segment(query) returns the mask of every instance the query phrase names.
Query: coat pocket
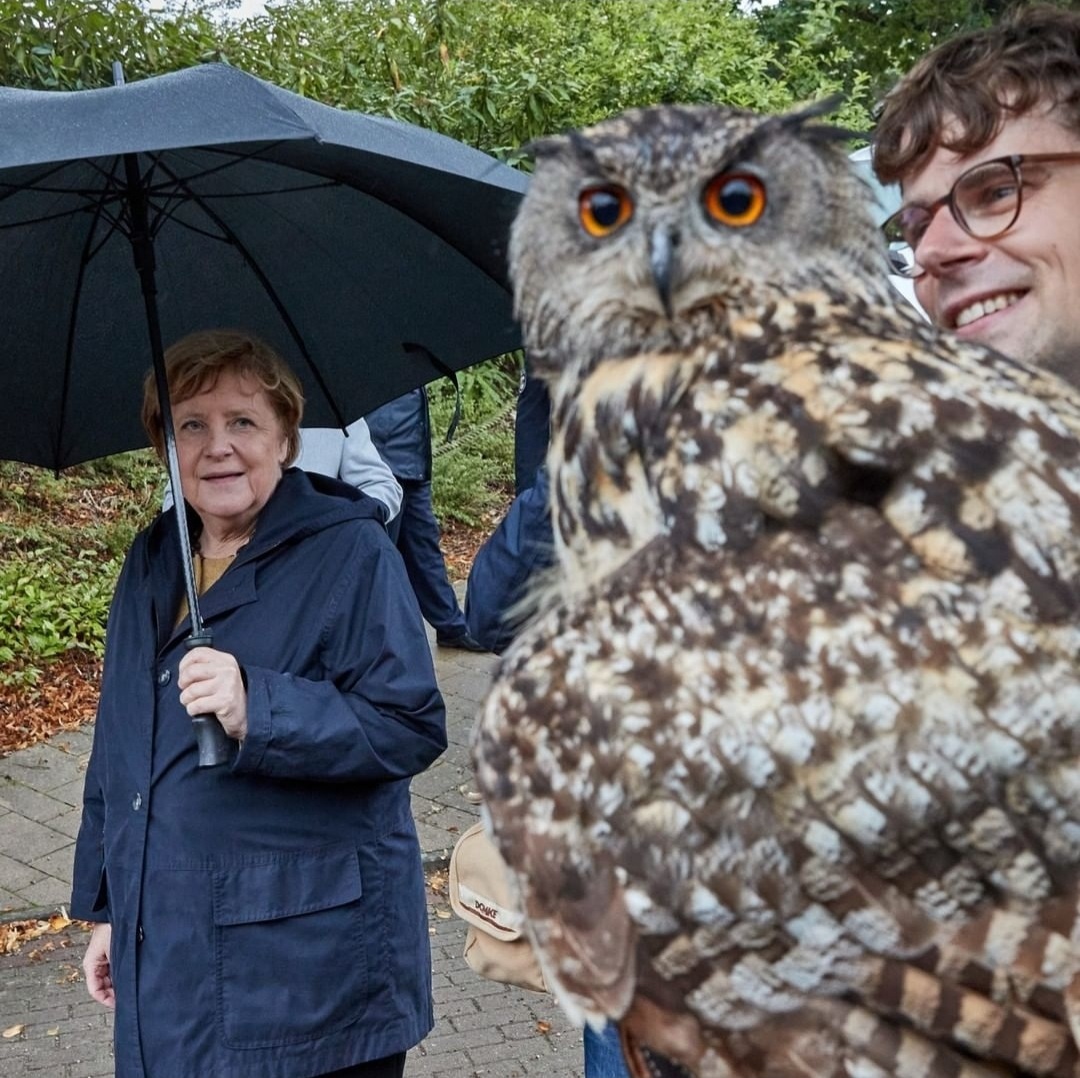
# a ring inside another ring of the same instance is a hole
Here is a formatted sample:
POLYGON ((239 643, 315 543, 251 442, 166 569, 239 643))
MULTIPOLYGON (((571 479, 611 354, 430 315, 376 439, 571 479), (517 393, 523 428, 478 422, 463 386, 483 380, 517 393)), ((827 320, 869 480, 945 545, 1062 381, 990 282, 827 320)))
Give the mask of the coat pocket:
POLYGON ((368 978, 362 924, 362 885, 357 852, 353 847, 332 848, 251 858, 213 874, 215 955, 219 1021, 225 1043, 232 1048, 268 1047, 314 1039, 356 1023, 366 1011, 368 978))

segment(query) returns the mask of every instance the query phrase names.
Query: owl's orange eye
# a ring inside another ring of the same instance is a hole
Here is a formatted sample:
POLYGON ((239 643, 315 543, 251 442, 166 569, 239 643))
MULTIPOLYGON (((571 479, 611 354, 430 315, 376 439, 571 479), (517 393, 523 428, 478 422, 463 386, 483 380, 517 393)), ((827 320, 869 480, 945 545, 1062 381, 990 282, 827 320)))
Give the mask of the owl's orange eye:
POLYGON ((716 221, 727 226, 737 228, 747 227, 758 221, 766 206, 766 193, 764 184, 761 179, 751 173, 722 173, 711 180, 705 188, 703 201, 706 212, 716 221))
POLYGON ((585 188, 579 195, 579 218, 586 232, 597 239, 610 235, 620 228, 631 218, 633 211, 633 203, 630 194, 620 187, 612 185, 585 188))

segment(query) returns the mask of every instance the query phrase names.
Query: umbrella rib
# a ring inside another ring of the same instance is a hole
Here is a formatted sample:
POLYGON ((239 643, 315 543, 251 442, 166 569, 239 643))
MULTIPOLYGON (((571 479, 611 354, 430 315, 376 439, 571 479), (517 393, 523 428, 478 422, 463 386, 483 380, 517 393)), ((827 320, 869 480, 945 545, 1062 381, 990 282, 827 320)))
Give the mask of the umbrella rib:
MULTIPOLYGON (((71 163, 66 161, 60 163, 40 174, 39 178, 34 180, 27 184, 14 184, 4 180, 2 186, 10 189, 4 194, 0 195, 0 201, 23 191, 36 191, 41 190, 37 179, 45 179, 66 168, 71 163)), ((61 191, 67 194, 67 189, 57 189, 61 191)))
MULTIPOLYGON (((181 182, 188 184, 229 170, 247 161, 257 160, 274 169, 295 171, 293 167, 277 161, 265 159, 259 156, 267 147, 243 153, 235 151, 224 151, 217 147, 192 147, 206 153, 215 153, 230 158, 223 163, 186 176, 180 181, 172 170, 167 170, 159 154, 149 155, 153 164, 147 172, 146 188, 150 196, 159 195, 166 189, 166 184, 156 187, 148 181, 155 167, 159 167, 169 175, 174 190, 181 182)), ((199 199, 257 197, 268 194, 289 193, 342 185, 340 181, 328 178, 323 182, 292 187, 271 189, 264 191, 199 195, 199 199)), ((269 144, 270 148, 280 145, 280 140, 269 144)), ((180 151, 170 151, 178 155, 180 151)))
POLYGON ((108 232, 100 244, 92 247, 92 240, 99 221, 103 218, 110 220, 105 214, 104 208, 108 191, 103 189, 85 239, 76 282, 72 295, 71 309, 68 320, 68 330, 62 383, 61 406, 55 451, 55 459, 59 460, 62 449, 60 443, 66 423, 73 362, 74 340, 82 290, 87 269, 90 262, 103 245, 116 232, 116 222, 112 223, 108 232))
POLYGON ((75 216, 88 212, 96 212, 96 206, 80 206, 79 207, 50 214, 35 218, 20 219, 19 221, 0 225, 0 230, 5 230, 21 228, 75 216))
MULTIPOLYGON (((267 147, 243 153, 232 151, 229 160, 222 164, 207 168, 190 176, 185 177, 185 181, 200 180, 226 170, 230 169, 243 162, 254 159, 267 147)), ((207 153, 220 153, 217 147, 206 146, 204 147, 190 147, 186 149, 200 150, 207 153)), ((164 170, 164 164, 158 155, 150 155, 154 165, 161 165, 164 170)), ((266 164, 281 167, 278 162, 267 161, 266 164)), ((268 144, 271 148, 280 144, 279 140, 268 144)), ((148 184, 148 190, 153 194, 153 190, 148 184)), ((169 175, 175 179, 175 175, 171 171, 169 175)))
MULTIPOLYGON (((339 179, 334 182, 375 200, 405 217, 432 234, 466 260, 480 272, 505 292, 509 290, 505 279, 494 273, 461 248, 449 238, 431 221, 413 212, 409 206, 368 190, 362 184, 350 182, 346 179, 339 179)), ((209 146, 201 148, 207 152, 221 154, 235 154, 237 153, 224 147, 209 146)), ((266 162, 297 171, 306 171, 302 168, 283 161, 268 161, 266 162)), ((494 160, 487 171, 494 171, 500 163, 494 160)), ((269 148, 279 144, 274 142, 269 148)))
POLYGON ((277 311, 324 396, 326 401, 343 429, 347 425, 318 367, 312 358, 299 331, 266 274, 246 246, 221 217, 200 199, 164 162, 160 162, 161 169, 173 179, 175 183, 187 193, 189 201, 197 205, 220 230, 227 241, 234 246, 258 280, 277 311))
MULTIPOLYGON (((256 197, 264 197, 268 195, 289 194, 332 187, 342 187, 347 186, 339 181, 328 180, 322 183, 304 185, 293 187, 281 187, 255 191, 210 193, 198 195, 199 200, 238 199, 256 197)), ((201 176, 191 178, 201 179, 201 176)))
MULTIPOLYGON (((0 225, 0 230, 14 229, 75 216, 82 213, 92 212, 96 218, 102 215, 104 207, 110 196, 121 202, 123 196, 115 183, 115 162, 111 173, 92 160, 86 159, 80 162, 100 175, 106 182, 106 186, 94 188, 47 186, 35 181, 28 184, 14 184, 0 180, 0 189, 8 189, 0 194, 0 203, 14 195, 25 192, 40 194, 56 194, 84 198, 87 204, 76 206, 71 209, 31 219, 26 218, 0 225)), ((63 171, 72 162, 64 162, 39 174, 42 180, 63 171)), ((110 218, 117 228, 118 219, 110 218)))

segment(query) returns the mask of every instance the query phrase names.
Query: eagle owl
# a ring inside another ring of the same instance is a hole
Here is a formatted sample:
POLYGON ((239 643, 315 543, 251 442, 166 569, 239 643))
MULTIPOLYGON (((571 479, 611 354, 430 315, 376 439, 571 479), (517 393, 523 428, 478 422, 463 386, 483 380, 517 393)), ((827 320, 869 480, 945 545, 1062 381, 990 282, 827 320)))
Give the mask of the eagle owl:
POLYGON ((552 396, 551 480, 560 587, 503 658, 474 734, 473 757, 490 827, 519 887, 529 931, 559 1001, 577 1022, 618 1021, 634 1073, 839 1078, 1080 1074, 1080 925, 1077 917, 1080 817, 1080 395, 1053 377, 938 333, 891 302, 883 245, 837 135, 810 110, 770 117, 720 107, 642 109, 536 146, 537 170, 511 235, 512 276, 528 349, 552 396))

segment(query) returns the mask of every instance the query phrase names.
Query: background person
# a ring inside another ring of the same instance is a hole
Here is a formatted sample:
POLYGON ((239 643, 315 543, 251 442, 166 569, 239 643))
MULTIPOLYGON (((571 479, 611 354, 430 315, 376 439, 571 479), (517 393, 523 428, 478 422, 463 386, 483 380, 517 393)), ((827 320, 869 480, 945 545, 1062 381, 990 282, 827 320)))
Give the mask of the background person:
POLYGON ((366 421, 361 418, 349 425, 344 433, 340 428, 302 428, 300 451, 294 466, 306 471, 336 477, 379 501, 385 509, 385 522, 388 526, 401 509, 402 490, 389 467, 382 459, 372 441, 366 421))
MULTIPOLYGON (((276 354, 253 336, 225 331, 191 334, 165 353, 181 473, 205 623, 214 633, 213 647, 185 649, 189 628, 173 521, 164 513, 136 538, 121 573, 109 619, 101 697, 76 849, 72 915, 96 922, 83 964, 89 993, 117 1011, 114 1032, 116 1078, 310 1078, 400 1078, 407 1050, 433 1027, 424 881, 409 801, 409 778, 427 767, 446 747, 445 714, 419 612, 376 503, 342 482, 286 468, 298 450, 302 399, 298 382, 276 354), (237 747, 230 766, 199 770, 190 716, 214 712, 237 747)), ((162 453, 161 422, 153 380, 147 380, 142 418, 154 446, 162 453)))
POLYGON ((436 641, 439 646, 474 651, 485 651, 468 633, 465 618, 449 580, 440 544, 440 528, 433 509, 431 486, 432 464, 430 419, 426 391, 419 387, 367 414, 366 418, 373 442, 403 490, 402 510, 387 528, 404 561, 407 574, 424 618, 436 630, 436 641))
POLYGON ((928 53, 885 98, 875 131, 874 168, 882 183, 899 182, 904 202, 886 229, 890 238, 914 247, 913 277, 916 296, 934 324, 1013 357, 1051 370, 1080 385, 1080 122, 1080 13, 1039 4, 1017 9, 994 27, 958 35, 928 53))

